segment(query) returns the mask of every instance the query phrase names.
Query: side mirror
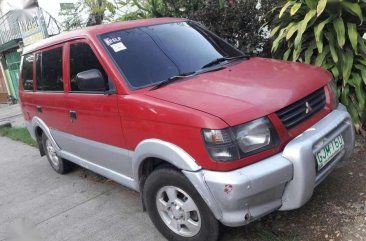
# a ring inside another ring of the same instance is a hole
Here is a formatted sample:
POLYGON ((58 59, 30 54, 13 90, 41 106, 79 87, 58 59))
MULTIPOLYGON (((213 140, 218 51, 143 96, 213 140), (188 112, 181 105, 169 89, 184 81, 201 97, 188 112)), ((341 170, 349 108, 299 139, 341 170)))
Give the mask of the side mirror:
POLYGON ((86 91, 93 92, 97 91, 100 92, 104 92, 106 89, 106 85, 103 76, 99 70, 95 69, 89 69, 91 70, 84 71, 77 74, 76 78, 76 82, 79 90, 82 91, 86 91))

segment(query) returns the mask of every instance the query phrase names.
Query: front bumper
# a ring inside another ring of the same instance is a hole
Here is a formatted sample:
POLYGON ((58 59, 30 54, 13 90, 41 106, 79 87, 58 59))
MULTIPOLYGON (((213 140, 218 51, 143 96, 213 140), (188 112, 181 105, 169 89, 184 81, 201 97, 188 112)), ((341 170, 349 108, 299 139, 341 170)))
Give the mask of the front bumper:
POLYGON ((337 109, 333 111, 313 126, 287 144, 283 152, 249 166, 229 172, 219 172, 203 170, 196 172, 182 171, 193 184, 211 209, 216 218, 220 220, 225 226, 242 226, 275 210, 289 210, 298 208, 305 204, 311 197, 314 189, 335 167, 339 161, 349 158, 353 151, 355 136, 351 119, 344 106, 340 105, 337 109), (342 135, 345 143, 344 149, 334 157, 332 161, 319 172, 316 171, 316 161, 314 155, 338 135, 342 135))

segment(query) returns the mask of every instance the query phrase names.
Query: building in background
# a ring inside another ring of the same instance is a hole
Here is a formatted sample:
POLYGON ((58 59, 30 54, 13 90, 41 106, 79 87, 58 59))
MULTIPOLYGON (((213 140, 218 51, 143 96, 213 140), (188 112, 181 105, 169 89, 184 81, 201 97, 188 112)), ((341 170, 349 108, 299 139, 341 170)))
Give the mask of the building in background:
MULTIPOLYGON (((19 1, 14 0, 8 1, 0 1, 0 13, 5 13, 0 18, 0 93, 0 102, 7 98, 9 96, 14 100, 18 100, 19 72, 22 48, 23 47, 39 41, 50 36, 58 34, 61 32, 61 27, 58 21, 39 5, 37 0, 19 1)), ((49 3, 54 1, 48 1, 49 3)))
POLYGON ((6 79, 4 78, 4 74, 1 70, 0 75, 0 103, 3 103, 7 101, 10 91, 8 89, 7 82, 6 84, 6 79))

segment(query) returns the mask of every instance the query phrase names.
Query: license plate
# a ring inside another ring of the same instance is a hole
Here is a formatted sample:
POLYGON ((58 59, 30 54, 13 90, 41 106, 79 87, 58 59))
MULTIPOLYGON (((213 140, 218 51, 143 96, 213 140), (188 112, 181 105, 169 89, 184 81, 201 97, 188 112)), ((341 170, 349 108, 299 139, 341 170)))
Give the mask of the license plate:
POLYGON ((344 141, 341 135, 339 136, 338 136, 317 153, 316 154, 316 158, 318 166, 318 171, 324 167, 328 162, 332 160, 332 158, 338 154, 344 147, 344 141))

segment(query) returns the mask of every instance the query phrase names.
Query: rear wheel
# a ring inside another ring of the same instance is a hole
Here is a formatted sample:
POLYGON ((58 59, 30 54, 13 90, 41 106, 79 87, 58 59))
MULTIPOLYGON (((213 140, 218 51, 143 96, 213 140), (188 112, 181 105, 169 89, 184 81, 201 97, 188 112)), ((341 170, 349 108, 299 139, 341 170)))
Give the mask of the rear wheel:
POLYGON ((212 241, 217 240, 219 233, 219 224, 197 191, 182 173, 173 169, 163 168, 155 171, 149 175, 144 186, 143 194, 146 208, 152 221, 158 230, 169 240, 185 241, 192 240, 208 240, 212 241))
POLYGON ((71 171, 72 167, 72 163, 59 157, 54 147, 51 142, 45 134, 43 132, 42 137, 42 145, 48 160, 50 164, 55 171, 60 174, 65 174, 71 171))

